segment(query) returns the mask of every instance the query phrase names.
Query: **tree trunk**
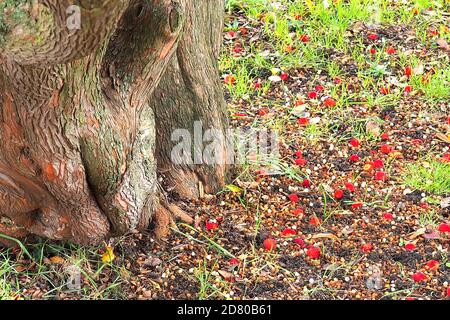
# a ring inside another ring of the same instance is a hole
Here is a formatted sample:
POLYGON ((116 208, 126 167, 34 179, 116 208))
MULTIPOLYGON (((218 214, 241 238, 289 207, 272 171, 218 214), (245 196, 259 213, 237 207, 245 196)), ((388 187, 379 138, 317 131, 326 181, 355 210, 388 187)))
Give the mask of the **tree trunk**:
POLYGON ((216 63, 221 41, 222 0, 193 1, 189 0, 101 0, 79 1, 80 7, 71 7, 70 0, 9 0, 0 5, 0 59, 0 233, 21 238, 31 235, 86 244, 95 244, 112 235, 120 235, 135 229, 146 229, 154 216, 161 237, 171 219, 169 212, 179 212, 166 199, 161 204, 159 200, 162 189, 158 188, 158 171, 167 189, 182 197, 197 198, 197 180, 208 187, 211 192, 223 186, 226 167, 222 165, 211 165, 203 169, 198 166, 174 166, 171 162, 171 134, 177 128, 192 128, 196 119, 223 131, 226 124, 225 109, 216 63), (80 28, 76 28, 77 8, 81 19, 80 28))

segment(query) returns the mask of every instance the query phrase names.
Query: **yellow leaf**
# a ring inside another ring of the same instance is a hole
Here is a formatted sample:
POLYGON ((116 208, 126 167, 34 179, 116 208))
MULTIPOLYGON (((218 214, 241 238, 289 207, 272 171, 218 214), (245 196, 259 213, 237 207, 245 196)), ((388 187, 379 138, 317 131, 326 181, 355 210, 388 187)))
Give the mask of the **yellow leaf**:
POLYGON ((107 263, 111 263, 115 258, 114 251, 113 253, 113 248, 111 246, 107 245, 105 248, 106 250, 104 254, 103 252, 102 258, 102 262, 106 264, 107 263))
POLYGON ((241 193, 242 191, 242 189, 235 185, 227 185, 226 188, 232 192, 235 193, 241 193))

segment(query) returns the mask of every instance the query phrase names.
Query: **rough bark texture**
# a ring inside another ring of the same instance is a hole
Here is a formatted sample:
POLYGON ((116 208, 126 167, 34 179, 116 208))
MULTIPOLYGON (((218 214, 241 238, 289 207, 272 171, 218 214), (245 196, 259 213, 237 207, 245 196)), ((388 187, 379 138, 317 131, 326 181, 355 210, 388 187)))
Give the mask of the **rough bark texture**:
MULTIPOLYGON (((70 30, 66 27, 68 0, 6 0, 10 5, 3 11, 0 47, 0 233, 21 238, 31 235, 86 244, 97 243, 109 236, 123 234, 134 229, 146 229, 158 208, 157 165, 162 173, 170 167, 170 138, 172 127, 192 127, 191 121, 202 119, 209 125, 224 128, 224 105, 215 61, 219 52, 222 1, 156 0, 101 0, 81 1, 81 30, 70 30), (155 136, 158 143, 155 157, 155 136), (13 13, 22 12, 19 19, 13 13)), ((203 171, 197 168, 188 168, 178 171, 182 176, 170 175, 168 181, 176 182, 179 195, 196 196, 195 192, 183 192, 191 189, 189 174, 216 188, 222 185, 225 167, 221 166, 203 171)), ((158 224, 170 219, 163 213, 158 224)))
MULTIPOLYGON (((225 103, 219 77, 217 75, 217 63, 220 51, 221 37, 223 22, 223 0, 210 0, 208 1, 194 1, 188 9, 186 26, 189 31, 182 35, 176 54, 172 59, 165 76, 162 80, 151 101, 154 110, 158 110, 156 114, 157 131, 158 135, 156 156, 159 164, 158 171, 162 178, 166 190, 183 198, 197 198, 199 194, 199 183, 204 187, 205 192, 210 193, 216 192, 224 183, 226 168, 223 160, 218 164, 211 165, 203 164, 179 166, 170 161, 171 150, 176 142, 171 140, 171 133, 180 128, 189 130, 194 138, 194 121, 202 121, 203 131, 212 128, 222 131, 224 137, 227 124, 225 103)), ((192 156, 201 157, 204 145, 200 148, 192 149, 192 156)), ((221 147, 223 157, 227 156, 223 139, 221 147)))

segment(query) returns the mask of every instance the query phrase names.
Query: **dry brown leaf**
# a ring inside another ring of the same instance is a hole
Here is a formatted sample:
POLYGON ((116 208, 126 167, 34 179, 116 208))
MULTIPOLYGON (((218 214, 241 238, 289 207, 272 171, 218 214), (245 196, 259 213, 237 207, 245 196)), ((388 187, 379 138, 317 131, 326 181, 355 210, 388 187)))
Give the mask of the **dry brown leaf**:
POLYGON ((234 275, 231 273, 227 271, 221 270, 218 271, 218 272, 225 280, 229 282, 233 282, 234 280, 234 275))
POLYGON ((425 234, 426 230, 426 228, 421 228, 409 234, 408 237, 410 239, 414 239, 424 234, 425 234))
POLYGON ((450 51, 450 46, 445 39, 440 38, 436 40, 436 42, 440 48, 441 48, 445 50, 450 51))
POLYGON ((64 264, 65 262, 65 261, 62 257, 58 256, 54 256, 49 259, 51 263, 56 264, 64 264))
POLYGON ((317 234, 313 236, 312 235, 312 239, 325 238, 331 239, 339 242, 341 241, 337 236, 331 233, 320 233, 318 234, 317 234))
POLYGON ((440 140, 444 141, 442 142, 450 143, 450 138, 445 135, 445 134, 440 133, 436 133, 436 137, 440 140))

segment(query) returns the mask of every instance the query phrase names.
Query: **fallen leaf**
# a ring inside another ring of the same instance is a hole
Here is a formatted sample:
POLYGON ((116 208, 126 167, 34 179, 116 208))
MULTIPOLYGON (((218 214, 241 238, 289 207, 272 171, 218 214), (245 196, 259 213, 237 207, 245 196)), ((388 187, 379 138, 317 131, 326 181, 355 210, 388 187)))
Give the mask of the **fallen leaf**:
POLYGON ((54 256, 49 259, 51 263, 56 264, 64 264, 65 260, 62 257, 58 256, 54 256))
POLYGON ((312 239, 325 238, 331 239, 336 241, 339 242, 341 241, 337 236, 331 233, 320 233, 313 236, 312 235, 312 239))

